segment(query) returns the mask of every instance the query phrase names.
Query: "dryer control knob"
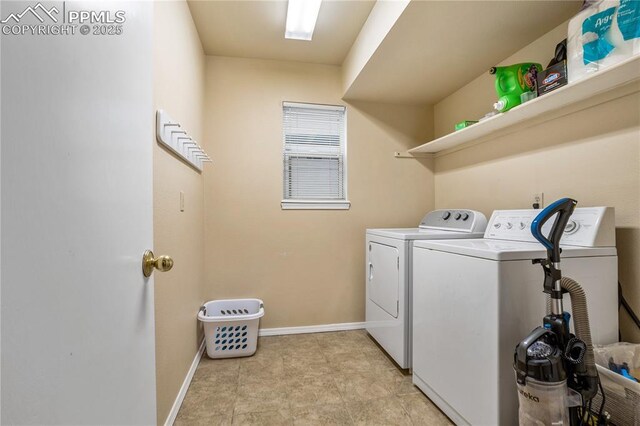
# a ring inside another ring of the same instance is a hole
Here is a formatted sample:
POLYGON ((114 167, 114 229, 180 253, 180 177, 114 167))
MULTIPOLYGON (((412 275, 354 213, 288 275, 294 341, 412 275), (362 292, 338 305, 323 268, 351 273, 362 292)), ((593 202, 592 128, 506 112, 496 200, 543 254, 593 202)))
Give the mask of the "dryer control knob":
POLYGON ((524 230, 526 226, 527 225, 523 222, 520 222, 519 224, 519 228, 520 230, 524 230))
POLYGON ((568 234, 572 234, 576 232, 577 231, 579 227, 579 223, 575 221, 571 220, 570 220, 566 226, 564 232, 564 233, 568 234))
POLYGON ((459 220, 462 216, 461 213, 457 212, 455 215, 455 220, 459 220))
POLYGON ((467 213, 463 213, 462 216, 462 220, 465 221, 469 218, 469 214, 467 213))
POLYGON ((509 222, 506 224, 506 228, 508 229, 512 229, 513 225, 513 224, 509 222))
POLYGON ((451 217, 451 213, 448 211, 446 211, 442 213, 442 218, 443 220, 447 220, 451 217))
POLYGON ((494 223, 494 228, 499 229, 501 227, 501 223, 497 222, 499 223, 494 223))

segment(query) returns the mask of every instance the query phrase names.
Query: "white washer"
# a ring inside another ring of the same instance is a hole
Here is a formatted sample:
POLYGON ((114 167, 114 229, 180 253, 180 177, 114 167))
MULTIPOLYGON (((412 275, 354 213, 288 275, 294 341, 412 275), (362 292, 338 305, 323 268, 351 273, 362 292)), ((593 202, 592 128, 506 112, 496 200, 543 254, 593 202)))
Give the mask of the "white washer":
MULTIPOLYGON (((482 240, 421 241, 414 244, 413 297, 413 382, 457 424, 492 425, 512 425, 518 423, 518 404, 515 377, 512 365, 515 346, 533 329, 540 324, 545 313, 544 275, 541 265, 531 263, 533 259, 546 258, 546 250, 531 236, 530 223, 541 210, 494 211, 482 240)), ((612 208, 576 208, 561 240, 562 254, 561 268, 563 276, 574 278, 586 291, 593 343, 608 344, 618 341, 617 264, 615 237, 614 212, 612 208)), ((564 299, 564 310, 571 312, 568 294, 564 299)), ((543 229, 544 236, 553 222, 551 218, 543 229)))
POLYGON ((366 328, 369 333, 387 352, 401 368, 411 368, 411 314, 410 310, 412 250, 413 242, 417 240, 482 238, 486 225, 486 218, 482 213, 470 210, 436 210, 425 215, 418 228, 392 229, 368 229, 366 236, 366 328))

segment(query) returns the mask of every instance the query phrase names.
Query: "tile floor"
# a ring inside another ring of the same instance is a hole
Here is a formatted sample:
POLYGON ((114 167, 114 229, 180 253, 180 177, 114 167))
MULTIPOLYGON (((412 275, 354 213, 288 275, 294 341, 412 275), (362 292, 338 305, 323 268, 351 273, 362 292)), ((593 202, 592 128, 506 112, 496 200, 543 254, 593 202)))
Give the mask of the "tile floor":
POLYGON ((174 425, 432 425, 449 425, 453 424, 411 383, 411 376, 401 370, 392 362, 363 330, 353 331, 267 337, 260 337, 257 354, 248 358, 213 360, 204 355, 199 365, 174 425))

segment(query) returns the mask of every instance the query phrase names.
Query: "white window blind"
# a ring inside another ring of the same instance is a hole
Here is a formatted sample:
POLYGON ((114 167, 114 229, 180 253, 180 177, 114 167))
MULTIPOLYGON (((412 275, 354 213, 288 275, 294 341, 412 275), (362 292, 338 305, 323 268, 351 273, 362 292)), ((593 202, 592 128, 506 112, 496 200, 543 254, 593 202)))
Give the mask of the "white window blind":
POLYGON ((284 102, 283 107, 283 129, 284 137, 283 160, 283 208, 295 208, 344 209, 349 207, 346 195, 346 156, 345 107, 284 102))

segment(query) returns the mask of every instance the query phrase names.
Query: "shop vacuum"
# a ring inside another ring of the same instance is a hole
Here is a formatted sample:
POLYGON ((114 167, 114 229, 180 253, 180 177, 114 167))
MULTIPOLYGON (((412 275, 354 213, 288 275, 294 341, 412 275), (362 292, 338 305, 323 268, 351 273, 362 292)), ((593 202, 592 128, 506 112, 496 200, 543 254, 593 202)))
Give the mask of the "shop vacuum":
MULTIPOLYGON (((544 291, 547 295, 547 313, 543 320, 543 326, 537 327, 517 345, 514 355, 514 363, 519 401, 519 422, 520 426, 545 425, 586 425, 605 424, 591 415, 591 401, 597 393, 600 384, 593 353, 585 293, 578 283, 567 277, 562 277, 560 267, 560 240, 577 203, 574 199, 563 198, 546 207, 534 220, 531 225, 532 234, 547 249, 547 258, 532 261, 541 265, 544 271, 544 291), (575 335, 570 332, 571 315, 563 310, 563 296, 566 292, 570 294, 575 335), (542 233, 543 226, 554 216, 554 220, 546 238, 542 233)), ((599 414, 598 419, 604 418, 599 414)))

